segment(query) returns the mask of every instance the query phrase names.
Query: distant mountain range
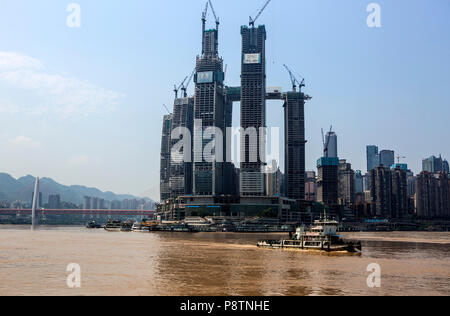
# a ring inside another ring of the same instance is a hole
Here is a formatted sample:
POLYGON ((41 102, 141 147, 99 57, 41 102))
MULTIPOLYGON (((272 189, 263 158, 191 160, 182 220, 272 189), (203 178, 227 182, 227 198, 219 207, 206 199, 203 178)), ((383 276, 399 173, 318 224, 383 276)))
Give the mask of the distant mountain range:
MULTIPOLYGON (((126 199, 142 199, 131 195, 122 195, 111 192, 103 192, 95 188, 90 188, 83 186, 75 185, 71 186, 67 186, 60 184, 49 178, 42 178, 40 181, 40 191, 42 194, 43 203, 47 203, 49 195, 59 194, 61 197, 61 201, 77 204, 83 204, 84 200, 84 196, 88 196, 100 198, 109 201, 117 200, 122 201, 126 199)), ((18 179, 13 178, 11 175, 4 173, 0 173, 0 200, 5 200, 9 202, 20 201, 27 202, 31 202, 32 197, 32 193, 34 190, 35 177, 29 175, 18 179)), ((142 198, 148 201, 152 201, 148 198, 142 198)))

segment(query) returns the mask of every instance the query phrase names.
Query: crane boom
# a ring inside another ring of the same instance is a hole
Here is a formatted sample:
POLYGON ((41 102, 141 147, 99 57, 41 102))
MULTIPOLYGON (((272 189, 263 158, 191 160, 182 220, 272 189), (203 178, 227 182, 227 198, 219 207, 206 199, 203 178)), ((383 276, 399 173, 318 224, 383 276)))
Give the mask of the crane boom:
POLYGON ((171 114, 169 110, 165 104, 163 104, 164 109, 165 108, 169 115, 171 114))
POLYGON ((188 78, 188 76, 186 76, 184 80, 182 82, 178 88, 175 84, 174 87, 175 97, 177 100, 178 96, 178 92, 184 85, 184 84, 188 78))
POLYGON ((267 1, 260 11, 259 11, 257 15, 254 19, 251 16, 249 19, 249 25, 252 27, 254 27, 255 23, 264 11, 268 5, 271 1, 272 0, 267 0, 267 1))
POLYGON ((217 30, 220 23, 220 21, 216 14, 212 3, 211 0, 208 0, 209 5, 211 8, 211 10, 214 16, 216 22, 217 30))
POLYGON ((297 87, 297 83, 298 85, 300 93, 302 89, 302 87, 305 87, 305 80, 306 79, 302 78, 302 82, 299 82, 296 77, 295 77, 293 73, 288 66, 284 64, 284 66, 288 72, 290 76, 292 84, 293 91, 296 91, 297 87))
POLYGON ((192 80, 196 70, 195 67, 193 71, 191 74, 187 83, 186 82, 186 86, 182 85, 184 86, 180 89, 183 91, 184 98, 185 97, 186 99, 187 95, 187 90, 192 80))

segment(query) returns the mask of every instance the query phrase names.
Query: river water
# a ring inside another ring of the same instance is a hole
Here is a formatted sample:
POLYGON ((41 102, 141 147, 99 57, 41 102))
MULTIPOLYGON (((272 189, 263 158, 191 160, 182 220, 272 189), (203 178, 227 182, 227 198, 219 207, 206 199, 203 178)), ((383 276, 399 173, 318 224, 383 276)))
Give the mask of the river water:
POLYGON ((450 233, 403 232, 399 233, 351 233, 348 237, 362 240, 363 254, 359 256, 322 254, 263 249, 258 249, 255 245, 258 240, 288 237, 282 234, 184 233, 117 233, 74 227, 44 227, 32 232, 26 227, 0 226, 0 295, 179 295, 183 296, 232 295, 254 296, 269 295, 450 295, 450 233), (65 281, 70 273, 65 270, 70 263, 77 263, 81 269, 81 288, 70 289, 65 281), (368 275, 367 266, 374 263, 381 267, 381 288, 370 288, 367 284, 368 275))

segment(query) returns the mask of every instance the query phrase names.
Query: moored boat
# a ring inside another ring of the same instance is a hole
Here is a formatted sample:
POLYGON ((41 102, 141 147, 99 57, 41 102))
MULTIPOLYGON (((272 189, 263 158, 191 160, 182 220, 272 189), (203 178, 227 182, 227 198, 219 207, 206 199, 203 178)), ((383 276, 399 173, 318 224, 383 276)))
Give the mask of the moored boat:
POLYGON ((336 252, 359 253, 362 251, 361 242, 347 241, 343 239, 343 237, 337 234, 337 229, 340 224, 336 221, 326 219, 315 221, 315 225, 308 230, 303 227, 297 228, 296 233, 288 240, 268 240, 260 241, 257 245, 258 247, 276 249, 287 249, 311 251, 336 252))
POLYGON ((122 228, 122 223, 121 221, 117 221, 109 220, 107 224, 104 227, 105 230, 111 232, 120 232, 122 228))
POLYGON ((132 227, 132 231, 135 232, 148 232, 156 230, 158 223, 155 221, 150 221, 146 219, 145 219, 140 222, 135 222, 132 227))
POLYGON ((86 226, 86 228, 91 229, 99 229, 103 227, 95 221, 94 222, 93 220, 89 222, 86 226))

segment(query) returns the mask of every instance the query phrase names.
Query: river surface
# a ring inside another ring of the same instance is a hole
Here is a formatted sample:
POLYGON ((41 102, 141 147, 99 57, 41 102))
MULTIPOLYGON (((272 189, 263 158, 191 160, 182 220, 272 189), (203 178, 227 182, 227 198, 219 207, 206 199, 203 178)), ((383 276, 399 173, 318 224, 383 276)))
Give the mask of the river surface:
POLYGON ((0 295, 162 295, 201 296, 232 295, 255 296, 290 295, 450 295, 450 233, 428 233, 424 232, 398 233, 354 233, 345 235, 363 241, 363 254, 359 256, 323 254, 276 250, 258 249, 255 245, 258 240, 286 238, 284 234, 184 233, 117 233, 74 227, 42 227, 32 233, 27 227, 13 226, 0 226, 0 295), (65 281, 71 272, 65 272, 70 263, 77 263, 81 269, 81 288, 70 289, 65 281), (367 284, 368 275, 367 266, 374 263, 381 267, 381 288, 370 288, 367 284))

